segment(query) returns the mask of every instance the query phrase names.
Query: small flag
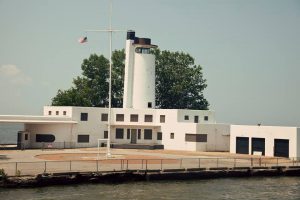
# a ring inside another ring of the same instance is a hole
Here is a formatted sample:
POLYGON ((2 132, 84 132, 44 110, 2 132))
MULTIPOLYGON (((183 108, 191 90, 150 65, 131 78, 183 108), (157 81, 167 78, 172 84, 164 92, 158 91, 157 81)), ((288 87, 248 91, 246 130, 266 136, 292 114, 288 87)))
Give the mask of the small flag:
POLYGON ((78 40, 78 42, 82 44, 82 43, 86 43, 87 41, 87 37, 80 37, 78 40))

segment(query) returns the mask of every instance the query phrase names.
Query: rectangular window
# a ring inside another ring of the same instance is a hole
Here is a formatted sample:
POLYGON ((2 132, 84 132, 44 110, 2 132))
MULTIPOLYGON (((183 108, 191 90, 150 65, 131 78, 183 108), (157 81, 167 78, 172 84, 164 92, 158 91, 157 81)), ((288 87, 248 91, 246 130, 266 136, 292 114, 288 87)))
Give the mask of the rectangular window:
POLYGON ((153 116, 151 115, 145 115, 145 122, 153 122, 153 116))
POLYGON ((194 123, 198 123, 199 121, 199 116, 194 116, 194 123))
POLYGON ((208 116, 204 116, 204 121, 208 121, 208 116))
POLYGON ((165 123, 165 115, 160 115, 160 123, 165 123))
POLYGON ((130 129, 127 129, 127 139, 130 139, 130 129))
POLYGON ((174 133, 170 133, 170 139, 174 139, 174 133))
POLYGON ((59 115, 59 111, 56 111, 56 115, 59 115))
POLYGON ((28 138, 28 134, 25 134, 25 139, 27 142, 28 138))
POLYGON ((130 117, 130 121, 133 122, 138 122, 138 115, 136 114, 131 114, 130 117))
POLYGON ((162 132, 157 132, 157 140, 162 140, 162 132))
POLYGON ((52 111, 48 111, 48 115, 52 115, 52 111))
POLYGON ((148 108, 152 108, 152 102, 148 102, 148 108))
POLYGON ((63 111, 63 115, 66 115, 66 111, 63 111))
POLYGON ((104 139, 108 139, 108 131, 104 131, 104 139))
POLYGON ((152 140, 152 129, 144 129, 144 139, 147 140, 152 140))
POLYGON ((108 121, 108 114, 106 113, 102 113, 101 116, 101 121, 108 121))
POLYGON ((116 121, 124 121, 124 114, 116 114, 116 121))
POLYGON ((80 143, 89 143, 89 135, 78 135, 77 142, 80 143))
POLYGON ((81 121, 88 121, 88 113, 81 113, 81 121))
POLYGON ((190 142, 207 142, 207 134, 192 134, 186 133, 185 136, 185 141, 190 142))
POLYGON ((184 120, 189 120, 189 116, 187 115, 185 115, 184 118, 184 120))
POLYGON ((138 139, 141 139, 141 129, 138 129, 138 139))
POLYGON ((124 129, 118 128, 116 130, 116 139, 123 139, 124 137, 124 129))

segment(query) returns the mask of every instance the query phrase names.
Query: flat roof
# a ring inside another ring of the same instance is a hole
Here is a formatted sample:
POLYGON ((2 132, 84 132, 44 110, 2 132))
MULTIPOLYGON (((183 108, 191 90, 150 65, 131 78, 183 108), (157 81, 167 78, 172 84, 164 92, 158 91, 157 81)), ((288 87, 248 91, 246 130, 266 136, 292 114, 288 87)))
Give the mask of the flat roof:
POLYGON ((0 115, 0 123, 16 123, 35 124, 74 124, 78 123, 77 121, 73 121, 71 117, 65 117, 47 116, 40 116, 22 115, 0 115))

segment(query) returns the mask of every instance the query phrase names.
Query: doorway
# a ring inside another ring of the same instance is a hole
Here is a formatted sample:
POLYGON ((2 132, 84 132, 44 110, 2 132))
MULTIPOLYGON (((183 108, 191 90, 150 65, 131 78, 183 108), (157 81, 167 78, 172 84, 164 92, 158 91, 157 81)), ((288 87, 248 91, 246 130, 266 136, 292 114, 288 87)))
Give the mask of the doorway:
POLYGON ((137 142, 137 129, 131 129, 131 144, 136 144, 137 142))

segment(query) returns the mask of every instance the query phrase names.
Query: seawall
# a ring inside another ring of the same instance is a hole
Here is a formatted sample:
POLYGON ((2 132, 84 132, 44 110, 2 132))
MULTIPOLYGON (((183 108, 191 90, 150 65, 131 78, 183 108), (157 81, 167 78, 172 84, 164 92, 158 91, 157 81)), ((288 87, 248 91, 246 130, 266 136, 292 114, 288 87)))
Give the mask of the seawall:
POLYGON ((40 174, 36 176, 6 177, 0 177, 0 187, 5 188, 32 187, 39 187, 55 185, 65 185, 85 183, 121 183, 137 181, 147 181, 170 180, 188 180, 203 179, 222 178, 245 177, 253 177, 276 176, 300 176, 300 167, 280 167, 257 167, 249 168, 245 167, 235 168, 211 168, 207 169, 203 168, 179 169, 162 170, 130 170, 122 171, 100 172, 70 172, 66 173, 40 174))

